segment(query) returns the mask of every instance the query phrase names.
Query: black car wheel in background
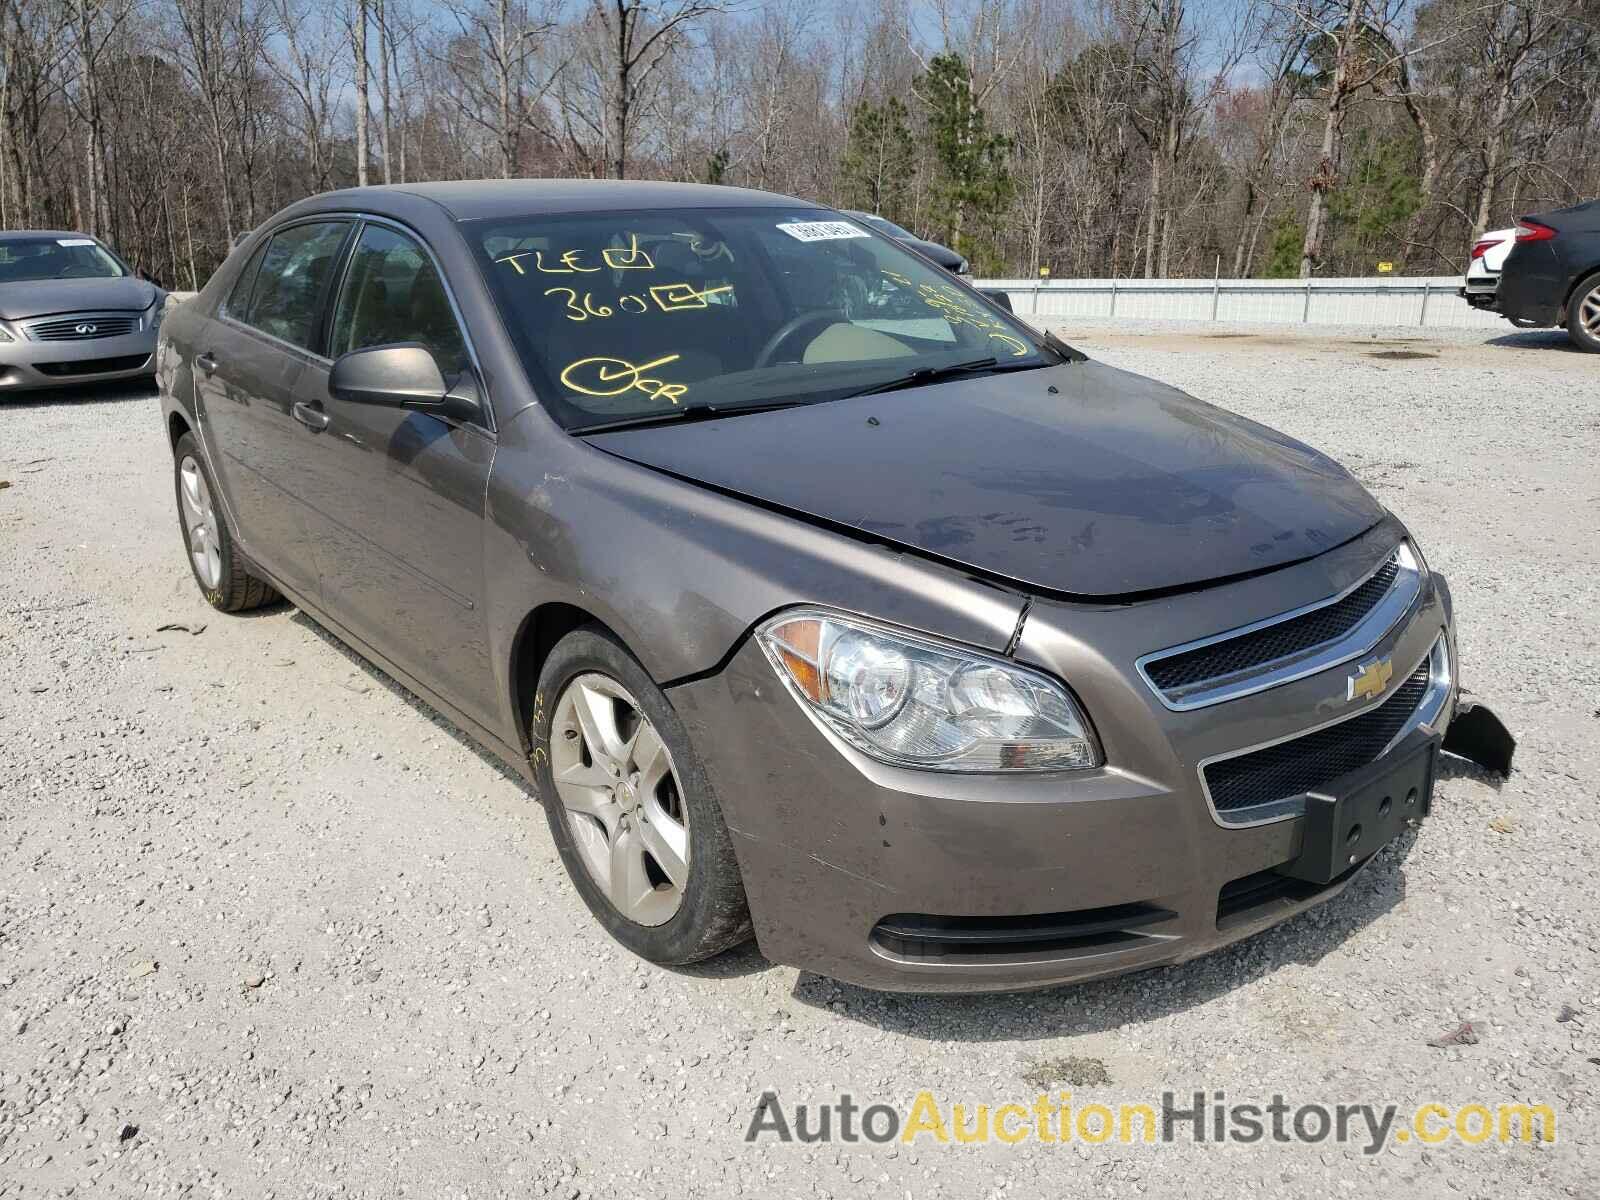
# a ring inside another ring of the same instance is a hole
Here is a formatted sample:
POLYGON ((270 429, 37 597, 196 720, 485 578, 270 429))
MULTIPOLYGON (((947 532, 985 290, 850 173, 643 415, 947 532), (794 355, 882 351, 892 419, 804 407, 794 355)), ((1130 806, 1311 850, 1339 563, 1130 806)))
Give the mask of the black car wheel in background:
POLYGON ((1570 208, 1523 218, 1518 222, 1516 243, 1503 267, 1497 293, 1502 314, 1520 327, 1546 327, 1565 324, 1575 345, 1589 352, 1600 352, 1600 201, 1592 201, 1570 208))
POLYGON ((1596 273, 1579 282, 1568 304, 1567 327, 1570 336, 1576 345, 1587 351, 1600 353, 1600 273, 1596 273))

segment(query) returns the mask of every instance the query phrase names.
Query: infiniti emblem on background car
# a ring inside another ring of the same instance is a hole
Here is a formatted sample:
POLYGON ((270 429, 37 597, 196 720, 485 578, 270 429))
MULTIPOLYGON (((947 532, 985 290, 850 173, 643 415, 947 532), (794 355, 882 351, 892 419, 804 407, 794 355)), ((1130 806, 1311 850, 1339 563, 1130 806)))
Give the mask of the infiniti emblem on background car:
POLYGON ((1381 695, 1393 675, 1392 660, 1386 658, 1372 660, 1360 666, 1347 680, 1347 703, 1362 698, 1372 698, 1381 695))
POLYGON ((89 323, 80 323, 74 329, 78 334, 87 335, 97 332, 97 325, 89 323))

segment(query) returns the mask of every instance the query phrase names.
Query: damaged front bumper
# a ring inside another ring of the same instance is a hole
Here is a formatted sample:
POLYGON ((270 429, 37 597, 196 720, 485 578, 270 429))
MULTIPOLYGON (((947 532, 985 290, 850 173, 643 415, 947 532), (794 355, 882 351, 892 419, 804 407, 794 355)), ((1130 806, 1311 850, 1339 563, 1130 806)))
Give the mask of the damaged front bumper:
MULTIPOLYGON (((867 759, 805 716, 753 642, 743 645, 719 673, 671 690, 724 810, 742 870, 759 946, 769 959, 875 989, 918 992, 1009 990, 1077 981, 1188 960, 1269 927, 1340 892, 1371 861, 1372 847, 1346 866, 1305 878, 1286 868, 1306 857, 1307 823, 1302 810, 1245 826, 1222 824, 1207 800, 1202 763, 1224 750, 1278 741, 1347 710, 1345 666, 1197 712, 1172 711, 1157 700, 1133 664, 1150 645, 1178 644, 1235 614, 1332 594, 1367 574, 1394 546, 1392 528, 1288 572, 1136 608, 1034 604, 1016 650, 1017 659, 1067 678, 1098 728, 1107 764, 1092 771, 965 777, 893 767, 867 759)), ((1448 588, 1432 575, 1410 611, 1373 652, 1399 664, 1427 663, 1436 643, 1455 662, 1448 588)), ((1453 678, 1435 710, 1411 728, 1432 745, 1448 737, 1456 702, 1453 678)), ((1476 749, 1482 739, 1457 737, 1454 744, 1476 749)))
POLYGON ((1515 738, 1496 714, 1476 698, 1460 697, 1442 747, 1445 752, 1472 762, 1486 771, 1504 777, 1510 774, 1517 744, 1515 738))

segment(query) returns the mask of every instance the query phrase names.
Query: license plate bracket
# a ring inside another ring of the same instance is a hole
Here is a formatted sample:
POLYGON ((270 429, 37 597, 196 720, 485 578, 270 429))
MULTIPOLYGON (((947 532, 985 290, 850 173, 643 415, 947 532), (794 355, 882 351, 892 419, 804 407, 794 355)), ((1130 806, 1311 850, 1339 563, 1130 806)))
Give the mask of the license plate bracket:
POLYGON ((1436 734, 1418 729, 1380 760, 1338 778, 1316 792, 1307 793, 1300 854, 1276 870, 1282 875, 1317 884, 1328 884, 1382 848, 1408 826, 1418 823, 1431 809, 1440 737, 1436 734))

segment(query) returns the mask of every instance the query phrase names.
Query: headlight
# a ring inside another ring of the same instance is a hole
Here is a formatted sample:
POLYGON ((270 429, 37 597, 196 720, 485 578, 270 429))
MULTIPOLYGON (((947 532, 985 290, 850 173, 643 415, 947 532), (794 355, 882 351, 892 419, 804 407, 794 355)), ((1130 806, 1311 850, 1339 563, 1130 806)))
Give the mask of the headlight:
POLYGON ((2 326, 0 326, 0 343, 10 343, 16 340, 10 332, 2 326))
POLYGON ((163 295, 159 295, 148 311, 149 315, 146 319, 146 327, 152 331, 158 331, 163 320, 167 298, 163 295))
POLYGON ((1100 764, 1100 753, 1086 720, 1063 686, 1047 676, 979 651, 949 646, 862 620, 816 609, 790 610, 760 627, 756 637, 772 664, 798 698, 836 733, 868 756, 893 765, 954 772, 1042 771, 1091 768, 1100 764))

